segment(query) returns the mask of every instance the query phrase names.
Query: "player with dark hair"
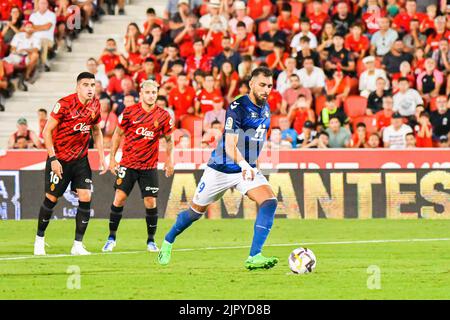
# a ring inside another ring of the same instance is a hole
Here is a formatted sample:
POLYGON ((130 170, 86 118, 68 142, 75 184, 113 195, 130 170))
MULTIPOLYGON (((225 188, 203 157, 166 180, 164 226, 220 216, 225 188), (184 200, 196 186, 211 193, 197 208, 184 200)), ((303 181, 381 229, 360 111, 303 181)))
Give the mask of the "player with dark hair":
POLYGON ((174 170, 173 159, 173 144, 172 133, 174 126, 173 120, 168 112, 155 104, 158 97, 158 84, 152 80, 147 80, 141 83, 140 102, 126 108, 119 118, 119 123, 113 136, 110 154, 110 162, 109 169, 116 176, 115 187, 115 196, 111 208, 109 227, 109 236, 102 250, 104 252, 111 252, 116 245, 116 234, 122 215, 124 205, 136 182, 139 184, 146 212, 147 237, 147 250, 154 253, 159 250, 154 239, 157 227, 158 215, 156 200, 159 188, 157 167, 159 151, 159 138, 164 137, 167 143, 166 147, 167 157, 164 169, 167 177, 171 176, 174 170), (123 156, 118 167, 115 156, 124 136, 125 140, 122 148, 123 156))
POLYGON ((167 234, 161 248, 158 258, 160 264, 165 265, 169 263, 171 257, 172 247, 176 237, 186 229, 195 221, 201 218, 207 210, 209 205, 222 197, 227 190, 234 187, 259 205, 257 218, 255 222, 253 240, 249 256, 245 263, 247 269, 271 268, 277 264, 278 259, 274 257, 264 257, 261 253, 264 242, 268 236, 273 223, 277 204, 277 199, 268 182, 256 167, 258 157, 265 141, 267 132, 270 126, 270 109, 267 100, 273 86, 273 76, 270 69, 263 67, 258 67, 252 73, 250 83, 250 93, 239 98, 231 103, 226 112, 225 131, 217 147, 212 153, 211 157, 195 192, 190 208, 181 212, 172 228, 167 234))
POLYGON ((76 224, 75 239, 71 251, 71 255, 86 255, 91 254, 83 247, 82 240, 87 228, 90 217, 92 174, 87 156, 91 130, 99 155, 100 162, 103 169, 102 174, 107 173, 103 147, 103 138, 100 125, 100 103, 95 97, 95 76, 88 72, 78 74, 76 92, 60 99, 55 105, 43 131, 43 136, 48 155, 45 171, 45 198, 39 212, 37 234, 34 246, 34 255, 46 255, 44 235, 54 208, 59 198, 63 195, 70 183, 72 191, 76 191, 79 199, 79 204, 76 215, 76 224))

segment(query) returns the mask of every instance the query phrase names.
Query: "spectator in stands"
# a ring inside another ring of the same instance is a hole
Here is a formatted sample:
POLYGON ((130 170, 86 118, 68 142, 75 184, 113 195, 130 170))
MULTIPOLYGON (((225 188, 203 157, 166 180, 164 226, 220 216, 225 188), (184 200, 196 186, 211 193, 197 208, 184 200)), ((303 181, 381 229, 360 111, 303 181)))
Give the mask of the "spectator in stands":
POLYGON ((368 134, 366 125, 361 122, 356 125, 356 132, 352 134, 351 143, 351 148, 365 148, 368 142, 369 135, 368 134))
POLYGON ((120 64, 123 66, 127 66, 127 62, 122 55, 118 53, 116 41, 111 38, 106 41, 106 46, 103 52, 98 61, 98 64, 103 64, 105 72, 109 77, 113 76, 115 67, 120 64))
POLYGON ((329 135, 327 132, 323 131, 318 134, 317 148, 320 149, 325 149, 329 148, 329 142, 330 140, 329 135))
MULTIPOLYGON (((447 74, 450 72, 450 55, 449 44, 448 39, 444 38, 439 41, 439 48, 434 50, 431 57, 436 63, 438 70, 439 70, 447 74)), ((447 79, 447 83, 449 83, 448 78, 447 79)))
POLYGON ((299 70, 299 76, 302 81, 304 87, 310 89, 315 96, 321 95, 325 87, 325 75, 322 69, 314 66, 313 58, 307 56, 304 60, 303 68, 299 70))
POLYGON ((372 148, 372 149, 376 148, 380 148, 380 145, 381 141, 379 136, 378 133, 373 133, 371 134, 370 135, 367 144, 365 144, 365 148, 372 148))
POLYGON ((11 45, 9 56, 4 59, 7 62, 14 65, 15 69, 25 69, 25 71, 20 73, 18 87, 20 90, 27 91, 28 87, 24 82, 30 80, 31 76, 35 70, 38 63, 39 58, 40 40, 33 31, 33 24, 30 22, 26 22, 24 26, 24 32, 20 32, 14 35, 11 45))
POLYGON ((326 53, 328 48, 332 46, 333 42, 333 37, 336 32, 333 23, 330 21, 326 21, 328 22, 325 22, 321 36, 321 42, 317 49, 317 50, 320 54, 322 59, 326 59, 326 53))
POLYGON ((201 70, 204 72, 212 72, 212 62, 210 57, 205 54, 203 40, 199 38, 193 40, 193 47, 194 51, 193 54, 187 57, 186 64, 186 72, 189 78, 192 78, 195 71, 197 70, 201 70))
POLYGON ((267 19, 270 14, 272 7, 270 0, 248 0, 247 3, 247 12, 250 17, 254 20, 257 27, 259 23, 267 19))
POLYGON ((178 142, 175 146, 175 148, 180 149, 190 149, 191 147, 191 139, 189 135, 187 134, 185 134, 181 136, 178 142))
POLYGON ((161 68, 160 74, 163 78, 164 77, 169 74, 170 74, 172 68, 175 63, 181 61, 181 63, 184 68, 184 62, 181 58, 180 60, 178 45, 174 43, 170 43, 165 50, 164 55, 165 56, 164 61, 161 68))
POLYGON ((43 108, 39 108, 37 113, 38 113, 39 132, 39 139, 43 147, 44 147, 43 132, 43 130, 46 124, 48 119, 47 116, 47 110, 43 108))
POLYGON ((111 148, 111 142, 113 134, 118 123, 118 119, 116 114, 112 110, 109 99, 101 99, 100 102, 100 115, 101 119, 100 123, 100 127, 102 131, 104 143, 105 148, 111 148))
POLYGON ((309 48, 313 49, 317 48, 318 44, 316 36, 311 32, 311 28, 310 21, 308 18, 302 18, 300 22, 300 32, 295 35, 292 39, 290 45, 292 49, 292 54, 296 56, 297 52, 301 51, 302 49, 300 41, 303 37, 307 37, 309 40, 309 48))
POLYGON ((378 131, 382 132, 382 130, 386 127, 390 126, 392 117, 394 112, 393 111, 393 97, 390 95, 386 95, 382 100, 382 106, 383 110, 378 111, 375 115, 377 123, 377 127, 378 131))
POLYGON ((40 55, 42 66, 45 71, 51 71, 47 61, 49 51, 53 48, 55 41, 54 37, 56 24, 56 17, 55 13, 49 10, 48 0, 38 0, 37 3, 36 12, 32 13, 29 19, 33 24, 34 33, 36 37, 40 42, 40 55))
POLYGON ((206 130, 212 127, 212 122, 217 121, 224 126, 225 122, 225 118, 226 112, 224 108, 224 100, 221 95, 217 95, 212 98, 212 103, 213 109, 206 112, 204 117, 203 126, 204 130, 206 130))
POLYGON ((355 18, 351 12, 349 12, 349 8, 348 3, 343 2, 339 2, 336 6, 336 12, 332 17, 332 22, 334 23, 336 30, 337 33, 343 34, 347 34, 349 31, 351 25, 353 25, 355 18))
POLYGON ((154 56, 159 60, 162 60, 164 56, 164 51, 171 41, 169 36, 163 32, 161 25, 155 24, 147 36, 144 32, 143 35, 146 36, 145 42, 150 44, 150 54, 154 56))
POLYGON ((168 99, 164 96, 159 95, 155 103, 158 107, 162 108, 162 109, 167 111, 175 123, 175 115, 173 109, 169 107, 168 99))
POLYGON ((291 128, 290 127, 290 122, 288 118, 289 117, 281 117, 279 120, 279 127, 281 131, 282 139, 284 141, 289 141, 291 144, 293 149, 297 147, 297 138, 298 134, 296 130, 291 128))
POLYGON ((240 1, 238 0, 233 2, 234 14, 235 16, 231 19, 229 20, 228 25, 231 32, 231 33, 236 34, 237 32, 237 23, 242 21, 243 22, 244 22, 247 28, 247 32, 249 32, 249 33, 253 31, 254 22, 252 18, 247 15, 247 10, 246 5, 244 1, 240 1))
POLYGON ((4 26, 1 31, 1 36, 3 37, 3 41, 7 44, 9 44, 12 40, 15 34, 19 33, 22 27, 23 19, 23 15, 20 10, 19 7, 12 7, 10 13, 10 17, 9 19, 4 26))
MULTIPOLYGON (((258 42, 258 46, 257 51, 260 57, 265 57, 269 56, 274 49, 276 43, 281 44, 284 50, 286 46, 287 38, 286 33, 280 30, 279 31, 278 21, 275 16, 271 16, 268 20, 268 31, 264 32, 260 38, 258 42)), ((270 67, 270 63, 268 62, 268 63, 270 67)))
POLYGON ((94 58, 89 58, 87 61, 86 65, 88 72, 89 72, 95 75, 96 80, 101 82, 103 90, 107 88, 109 83, 109 79, 104 72, 100 71, 98 68, 98 63, 96 59, 94 58))
POLYGON ((321 67, 320 56, 320 54, 316 51, 310 48, 310 39, 306 36, 304 36, 300 38, 300 45, 301 51, 298 51, 296 55, 297 67, 298 68, 302 68, 304 60, 306 57, 310 57, 314 60, 314 65, 318 67, 321 67))
POLYGON ((407 78, 409 82, 411 88, 414 88, 416 84, 415 76, 413 72, 411 70, 411 66, 409 62, 407 61, 403 61, 400 65, 400 72, 396 73, 392 75, 392 90, 394 94, 398 92, 399 90, 399 85, 398 87, 399 79, 402 78, 407 78))
POLYGON ((324 66, 325 72, 328 77, 331 78, 336 70, 340 71, 341 70, 345 73, 343 74, 351 77, 354 76, 355 67, 355 63, 350 52, 344 48, 344 39, 342 34, 336 33, 333 37, 333 45, 327 49, 327 59, 324 66))
POLYGON ((360 76, 359 81, 359 89, 361 96, 367 97, 373 92, 377 89, 376 83, 379 78, 385 79, 385 86, 383 90, 389 90, 389 82, 386 74, 383 69, 379 69, 375 67, 375 56, 368 56, 362 59, 366 69, 360 76))
POLYGON ((436 69, 436 63, 433 59, 429 58, 425 60, 425 70, 417 76, 417 89, 424 100, 429 103, 431 99, 436 97, 439 95, 441 87, 444 81, 444 76, 442 72, 436 69))
POLYGON ((374 33, 371 39, 371 55, 384 56, 389 53, 394 43, 398 38, 398 33, 394 29, 390 28, 390 21, 388 17, 379 17, 378 22, 380 29, 374 33))
POLYGON ((370 46, 370 42, 368 38, 362 34, 363 32, 363 25, 360 23, 354 23, 351 28, 351 33, 345 37, 345 42, 344 46, 348 51, 352 52, 355 59, 361 59, 365 57, 367 52, 369 52, 370 46))
POLYGON ((404 36, 402 40, 404 45, 404 51, 410 53, 414 52, 416 48, 422 47, 426 44, 427 38, 425 34, 420 33, 419 28, 420 28, 419 21, 418 19, 411 19, 410 24, 410 32, 404 36))
POLYGON ((126 77, 121 80, 120 85, 120 91, 119 91, 112 95, 112 100, 114 101, 113 110, 117 113, 115 114, 120 115, 123 111, 126 106, 124 102, 125 102, 125 98, 128 96, 132 96, 136 102, 139 98, 139 95, 131 78, 127 77, 126 77))
POLYGON ((208 3, 208 13, 202 16, 199 21, 201 27, 205 29, 210 29, 214 30, 218 32, 224 32, 227 30, 228 22, 226 18, 220 13, 221 1, 219 0, 210 0, 208 3))
POLYGON ((232 35, 232 45, 234 50, 238 52, 242 55, 248 55, 252 56, 254 55, 257 43, 255 35, 252 33, 247 33, 246 26, 244 22, 238 22, 237 27, 237 33, 232 35))
POLYGON ((19 147, 18 144, 20 137, 25 138, 28 148, 40 148, 41 144, 38 137, 34 131, 29 129, 27 121, 25 118, 22 117, 17 120, 17 131, 10 135, 8 142, 8 149, 16 149, 19 147))
POLYGON ((414 57, 409 53, 403 52, 403 48, 404 46, 402 40, 397 39, 394 43, 389 53, 384 56, 382 62, 383 67, 387 72, 387 73, 391 75, 400 71, 399 66, 403 61, 407 61, 411 63, 414 57))
POLYGON ((406 134, 405 139, 405 148, 408 149, 415 148, 417 147, 416 138, 414 134, 415 133, 410 132, 406 134))
POLYGON ((289 38, 294 34, 299 31, 300 27, 299 21, 298 17, 293 16, 292 12, 292 8, 291 4, 287 2, 283 2, 281 5, 280 13, 277 20, 278 20, 278 25, 280 30, 286 34, 289 38))
POLYGON ((162 27, 163 25, 163 21, 157 17, 156 12, 154 8, 148 8, 146 11, 146 20, 143 24, 143 30, 142 34, 146 37, 149 37, 154 26, 158 26, 162 27))
POLYGON ((199 116, 204 116, 206 112, 213 110, 213 98, 217 96, 221 96, 221 93, 219 89, 215 89, 214 85, 215 83, 214 78, 212 74, 205 74, 204 80, 201 91, 196 95, 195 106, 195 113, 199 116))
POLYGON ((285 50, 285 45, 282 41, 277 41, 274 46, 274 49, 272 53, 267 56, 266 61, 268 66, 272 71, 274 75, 274 77, 277 77, 282 71, 286 69, 286 61, 289 56, 289 55, 285 50))
POLYGON ((271 149, 284 149, 284 150, 288 149, 292 149, 292 144, 290 140, 284 139, 283 138, 281 129, 277 127, 271 128, 271 132, 270 137, 267 143, 267 147, 271 149))
POLYGON ((383 142, 385 148, 398 149, 402 149, 406 148, 406 136, 408 133, 412 133, 412 129, 408 125, 404 124, 402 115, 397 112, 393 114, 391 121, 391 125, 387 127, 383 130, 383 142))
POLYGON ((249 55, 245 55, 241 57, 241 62, 238 67, 238 70, 237 68, 239 78, 248 81, 250 80, 252 71, 255 69, 256 65, 253 61, 253 58, 249 55))
POLYGON ((123 92, 122 85, 122 80, 128 78, 126 79, 131 79, 127 74, 126 76, 126 71, 125 67, 121 64, 119 64, 114 67, 114 76, 113 76, 109 79, 109 83, 107 89, 108 94, 112 96, 123 92))
POLYGON ((145 59, 142 65, 142 69, 139 71, 135 73, 134 80, 139 87, 141 83, 146 80, 153 80, 160 84, 162 83, 162 79, 161 75, 157 72, 156 71, 155 61, 151 58, 150 57, 145 59))
POLYGON ((445 136, 441 136, 438 143, 438 147, 441 148, 448 148, 450 147, 449 138, 450 137, 443 135, 445 136))
POLYGON ((328 16, 324 10, 324 9, 322 5, 322 1, 318 0, 313 0, 312 3, 312 11, 308 16, 310 20, 311 26, 311 32, 317 37, 319 36, 323 28, 325 23, 328 19, 328 16))
POLYGON ((226 103, 229 104, 238 93, 237 89, 238 89, 239 76, 232 66, 231 62, 225 61, 222 65, 220 72, 216 80, 215 88, 221 91, 222 95, 226 97, 226 103))
POLYGON ((102 84, 100 81, 96 80, 95 87, 95 97, 100 100, 101 99, 106 98, 110 100, 111 100, 111 97, 106 93, 105 88, 104 90, 102 84))
POLYGON ((68 52, 72 52, 72 39, 74 35, 75 30, 71 19, 73 12, 73 7, 71 7, 71 0, 60 0, 55 8, 56 22, 56 35, 55 33, 56 41, 56 48, 55 53, 59 49, 65 47, 68 52))
POLYGON ((215 120, 210 124, 210 128, 206 129, 205 128, 205 133, 203 134, 202 141, 202 148, 216 148, 218 143, 220 140, 222 135, 223 129, 223 123, 217 120, 215 120))
POLYGON ((313 148, 317 147, 319 141, 318 139, 317 132, 313 129, 315 129, 314 123, 308 120, 304 124, 301 132, 297 137, 297 148, 313 148))
POLYGON ((332 95, 326 95, 326 101, 325 108, 323 108, 319 116, 319 124, 325 129, 329 128, 331 117, 335 117, 339 119, 339 124, 344 125, 348 127, 349 119, 342 108, 338 107, 336 101, 336 97, 332 95))
POLYGON ((178 75, 177 86, 170 91, 169 96, 169 104, 174 110, 177 121, 181 118, 180 117, 186 114, 195 114, 194 103, 196 95, 195 90, 189 85, 189 81, 185 72, 178 75))
POLYGON ((375 91, 371 92, 368 97, 367 112, 366 110, 367 115, 373 115, 382 110, 383 100, 384 97, 390 94, 390 91, 385 89, 387 85, 386 80, 386 79, 381 77, 376 80, 375 89, 375 91))
POLYGON ((416 146, 418 147, 425 148, 429 148, 433 147, 432 134, 432 127, 430 121, 430 116, 428 112, 424 111, 422 112, 421 112, 418 120, 418 124, 414 129, 416 137, 416 146))
POLYGON ((276 88, 278 92, 283 95, 285 91, 291 87, 291 83, 290 78, 294 74, 298 76, 299 71, 296 67, 296 62, 295 58, 291 57, 288 57, 285 62, 286 69, 279 74, 276 81, 276 88))
POLYGON ((349 96, 351 89, 351 78, 343 73, 343 71, 339 70, 335 70, 332 75, 332 78, 326 80, 326 89, 327 95, 332 95, 336 97, 339 105, 349 96))
POLYGON ((223 51, 213 59, 213 74, 215 78, 219 73, 222 67, 222 64, 226 61, 230 61, 233 66, 234 70, 237 70, 239 65, 241 62, 241 55, 236 51, 232 47, 231 38, 228 36, 224 36, 221 43, 223 51))
POLYGON ((134 54, 138 54, 140 45, 145 42, 145 36, 141 33, 139 28, 138 25, 134 22, 130 23, 129 22, 127 29, 125 37, 125 49, 129 56, 130 56, 134 54))
POLYGON ((289 80, 290 86, 282 95, 283 100, 282 102, 281 113, 285 114, 289 112, 290 108, 296 103, 299 96, 301 95, 305 96, 308 104, 311 105, 312 101, 312 94, 310 89, 303 87, 300 81, 300 77, 295 73, 292 73, 289 80))
POLYGON ((351 139, 351 135, 350 131, 346 128, 342 127, 341 123, 340 118, 334 115, 329 118, 329 123, 328 121, 329 127, 325 131, 329 137, 329 142, 328 144, 330 148, 346 148, 350 146, 351 139))
POLYGON ((411 116, 415 114, 416 106, 424 103, 423 100, 418 91, 409 87, 409 82, 407 78, 399 78, 399 92, 394 95, 393 100, 393 104, 394 102, 393 108, 394 112, 398 112, 401 116, 406 117, 411 116))
POLYGON ((450 131, 450 110, 449 106, 450 102, 447 102, 446 96, 439 96, 436 101, 436 110, 431 113, 430 117, 430 121, 432 125, 433 133, 433 141, 438 142, 441 136, 447 136, 450 131))
POLYGON ((446 27, 446 17, 442 16, 440 16, 435 19, 435 24, 434 22, 435 27, 431 34, 429 36, 427 40, 427 44, 425 48, 425 54, 429 54, 430 52, 435 50, 439 48, 439 41, 444 38, 448 40, 449 38, 449 33, 446 27))
POLYGON ((300 94, 296 102, 292 106, 289 110, 289 112, 287 116, 290 122, 293 123, 293 127, 297 132, 298 134, 301 133, 305 122, 308 121, 314 123, 316 119, 315 113, 311 108, 311 103, 307 100, 306 96, 300 94))
POLYGON ((413 19, 418 19, 421 24, 426 17, 425 13, 419 13, 416 11, 417 7, 415 0, 407 0, 405 7, 406 10, 396 15, 393 21, 393 25, 399 33, 403 34, 410 32, 410 21, 413 19))

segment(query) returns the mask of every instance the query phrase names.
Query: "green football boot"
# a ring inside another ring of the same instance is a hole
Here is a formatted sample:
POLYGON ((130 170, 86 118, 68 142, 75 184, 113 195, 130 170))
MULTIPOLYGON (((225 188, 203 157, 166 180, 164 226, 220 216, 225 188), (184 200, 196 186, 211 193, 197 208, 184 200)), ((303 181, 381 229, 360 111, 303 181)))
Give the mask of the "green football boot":
POLYGON ((275 257, 265 257, 260 253, 252 257, 249 257, 245 262, 245 266, 248 270, 263 269, 269 269, 275 266, 279 261, 279 259, 275 257))

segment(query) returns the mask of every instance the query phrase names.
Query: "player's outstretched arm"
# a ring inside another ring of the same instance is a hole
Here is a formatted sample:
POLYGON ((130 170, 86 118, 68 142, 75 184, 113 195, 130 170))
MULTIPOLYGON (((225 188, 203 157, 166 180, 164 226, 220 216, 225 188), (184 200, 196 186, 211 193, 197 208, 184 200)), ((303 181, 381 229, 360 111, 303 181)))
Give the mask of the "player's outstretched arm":
POLYGON ((92 133, 94 141, 94 145, 95 145, 97 149, 99 154, 99 158, 101 166, 101 170, 100 175, 105 174, 108 170, 108 166, 106 165, 104 152, 103 139, 102 130, 101 132, 100 124, 94 124, 92 128, 92 133))
POLYGON ((57 126, 58 125, 58 121, 54 118, 50 116, 43 130, 43 135, 44 143, 48 153, 48 155, 51 160, 51 169, 61 180, 63 171, 62 166, 58 160, 56 159, 53 142, 52 135, 52 134, 54 130, 57 126))
POLYGON ((116 154, 119 147, 124 134, 124 131, 118 126, 117 126, 114 132, 112 139, 110 153, 110 160, 109 169, 112 174, 116 175, 117 163, 115 159, 116 154))
POLYGON ((170 177, 174 172, 173 150, 174 145, 173 142, 173 134, 169 134, 171 135, 165 135, 164 137, 166 141, 166 150, 167 156, 164 167, 166 177, 170 177))

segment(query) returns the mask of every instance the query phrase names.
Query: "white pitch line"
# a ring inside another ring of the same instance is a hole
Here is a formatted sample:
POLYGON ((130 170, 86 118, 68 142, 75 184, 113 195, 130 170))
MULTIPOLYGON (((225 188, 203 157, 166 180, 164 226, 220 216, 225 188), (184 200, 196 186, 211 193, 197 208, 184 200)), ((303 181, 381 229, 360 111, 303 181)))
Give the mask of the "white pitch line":
MULTIPOLYGON (((423 242, 450 241, 450 238, 421 238, 416 239, 395 239, 365 240, 343 241, 314 242, 293 243, 279 244, 268 244, 264 247, 280 247, 299 246, 322 245, 335 245, 358 244, 367 244, 390 243, 400 243, 423 242)), ((192 248, 182 248, 172 250, 175 252, 202 251, 211 250, 221 250, 244 249, 250 248, 249 244, 244 246, 230 246, 214 247, 192 248)), ((76 257, 69 254, 52 254, 54 255, 38 256, 30 255, 26 256, 6 257, 0 258, 0 261, 22 260, 33 259, 53 258, 76 257)), ((134 254, 145 253, 148 251, 126 251, 124 252, 93 253, 89 256, 106 255, 134 254)))

